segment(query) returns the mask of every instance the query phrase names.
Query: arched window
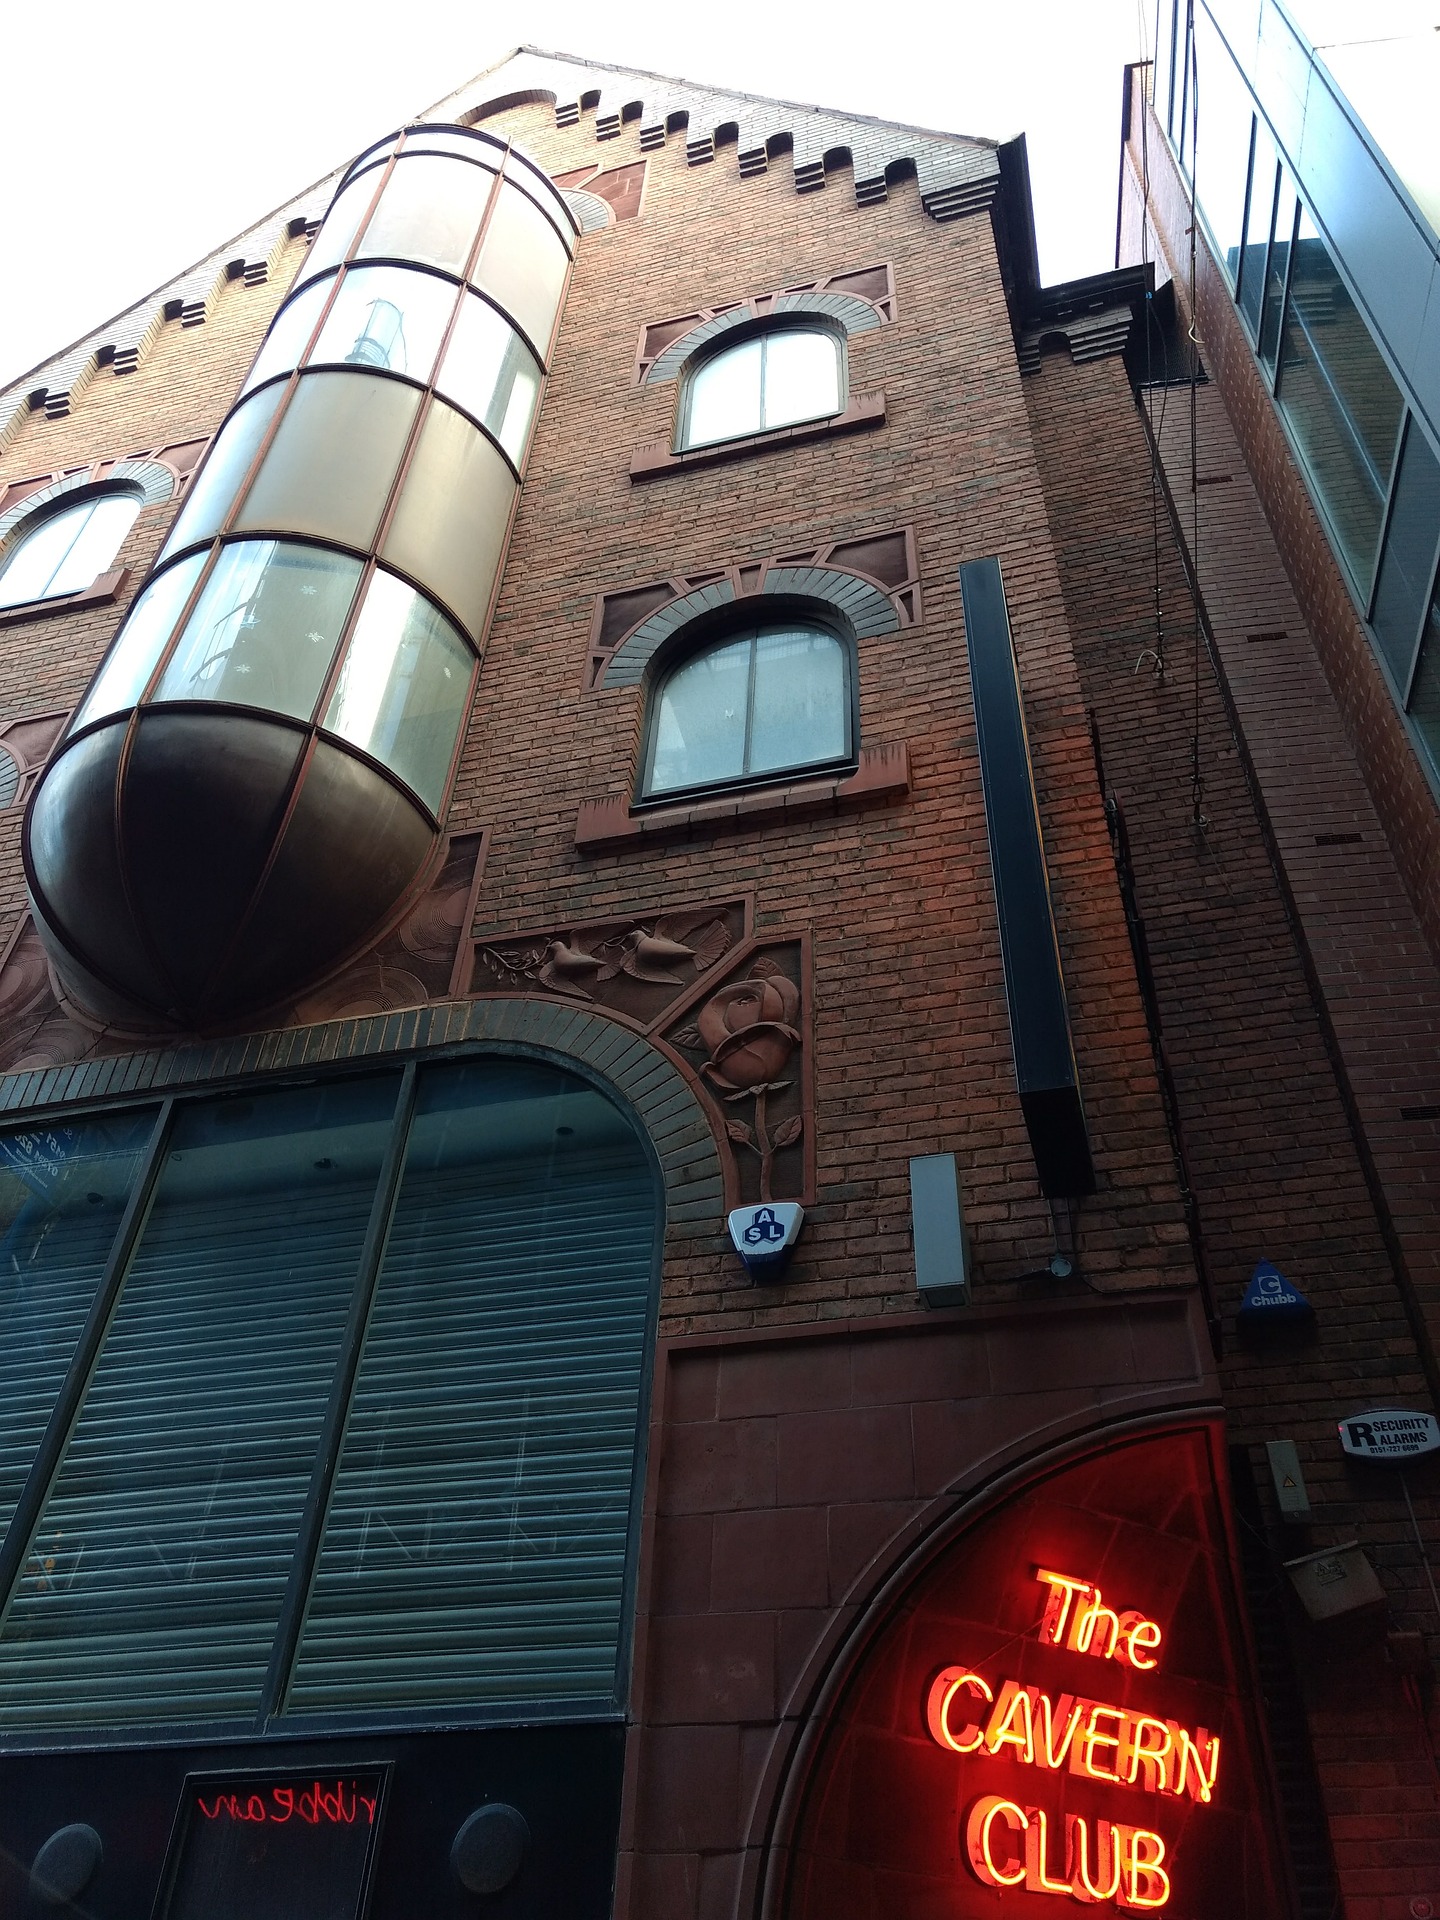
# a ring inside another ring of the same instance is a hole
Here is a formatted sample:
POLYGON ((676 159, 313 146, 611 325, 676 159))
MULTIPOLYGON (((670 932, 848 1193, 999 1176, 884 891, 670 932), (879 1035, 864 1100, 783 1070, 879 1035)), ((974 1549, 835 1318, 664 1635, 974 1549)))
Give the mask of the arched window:
POLYGON ((37 513, 31 526, 23 526, 8 554, 0 559, 0 607, 12 607, 83 592, 110 566, 145 502, 141 488, 127 486, 90 494, 52 511, 37 513))
POLYGON ((640 797, 648 798, 847 762, 854 754, 852 651, 836 631, 808 618, 790 618, 732 630, 677 663, 658 684, 652 703, 640 797))
POLYGON ((678 442, 681 451, 825 417, 840 411, 844 403, 841 336, 825 326, 774 326, 725 346, 699 360, 684 384, 678 442))
POLYGON ((650 1348, 657 1200, 651 1163, 627 1115, 591 1082, 550 1062, 483 1055, 176 1101, 173 1111, 106 1112, 0 1138, 0 1564, 11 1569, 0 1633, 0 1737, 29 1728, 134 1727, 336 1713, 484 1718, 558 1704, 572 1717, 613 1713, 623 1696, 640 1416, 650 1348), (48 1431, 67 1435, 59 1455, 42 1453, 48 1431))

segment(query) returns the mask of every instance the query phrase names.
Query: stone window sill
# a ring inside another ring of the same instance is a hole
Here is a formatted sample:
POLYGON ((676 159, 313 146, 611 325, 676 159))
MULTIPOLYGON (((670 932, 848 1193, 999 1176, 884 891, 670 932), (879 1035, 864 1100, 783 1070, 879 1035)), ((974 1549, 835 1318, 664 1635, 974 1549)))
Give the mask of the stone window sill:
POLYGON ((905 796, 910 790, 908 746, 903 743, 862 749, 855 773, 753 790, 726 798, 673 806, 634 808, 624 796, 583 802, 576 817, 575 844, 578 852, 589 853, 634 848, 673 838, 697 839, 722 830, 842 811, 846 806, 905 796))
POLYGON ((631 482, 643 481, 688 468, 710 466, 785 446, 884 425, 886 418, 886 396, 882 393, 852 395, 845 409, 838 415, 718 444, 676 452, 665 442, 650 443, 637 449, 632 456, 630 471, 631 482))
POLYGON ((0 627, 46 616, 92 607, 113 604, 129 579, 130 569, 123 567, 100 576, 86 589, 78 593, 34 601, 0 610, 0 627))

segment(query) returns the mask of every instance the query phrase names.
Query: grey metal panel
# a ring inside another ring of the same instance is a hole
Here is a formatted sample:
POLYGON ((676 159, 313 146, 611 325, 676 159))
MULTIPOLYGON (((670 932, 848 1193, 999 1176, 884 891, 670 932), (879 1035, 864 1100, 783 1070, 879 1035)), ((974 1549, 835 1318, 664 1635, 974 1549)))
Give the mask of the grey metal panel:
POLYGON ((968 1304, 968 1260, 955 1155, 949 1152, 910 1158, 909 1167, 913 1240, 917 1289, 929 1305, 968 1304))

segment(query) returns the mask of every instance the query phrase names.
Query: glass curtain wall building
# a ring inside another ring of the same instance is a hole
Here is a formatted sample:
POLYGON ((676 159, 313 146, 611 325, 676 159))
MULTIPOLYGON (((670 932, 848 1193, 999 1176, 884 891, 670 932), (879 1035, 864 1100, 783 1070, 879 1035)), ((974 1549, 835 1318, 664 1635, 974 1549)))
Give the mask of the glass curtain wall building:
POLYGON ((1440 264, 1440 240, 1275 0, 1158 0, 1154 105, 1190 185, 1213 252, 1227 277, 1245 330, 1395 699, 1406 718, 1433 785, 1440 786, 1440 436, 1425 367, 1423 316, 1440 264))

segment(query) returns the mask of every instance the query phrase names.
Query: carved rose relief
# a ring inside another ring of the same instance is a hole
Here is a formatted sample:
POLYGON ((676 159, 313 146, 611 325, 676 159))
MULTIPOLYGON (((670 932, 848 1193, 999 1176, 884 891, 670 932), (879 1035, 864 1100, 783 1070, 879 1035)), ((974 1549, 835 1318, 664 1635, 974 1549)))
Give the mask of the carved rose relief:
MULTIPOLYGON (((706 1052, 699 1071, 711 1092, 733 1110, 724 1115, 725 1134, 734 1147, 754 1157, 760 1201, 776 1199, 776 1156, 800 1144, 805 1126, 795 1075, 799 1067, 801 989, 774 958, 764 955, 753 962, 748 973, 721 986, 701 1004, 693 1026, 682 1027, 669 1036, 672 1046, 706 1052), (772 1104, 779 1098, 788 1109, 776 1121, 772 1104), (751 1118, 741 1117, 748 1104, 751 1118)), ((791 1165, 786 1190, 798 1187, 797 1168, 791 1165)))

